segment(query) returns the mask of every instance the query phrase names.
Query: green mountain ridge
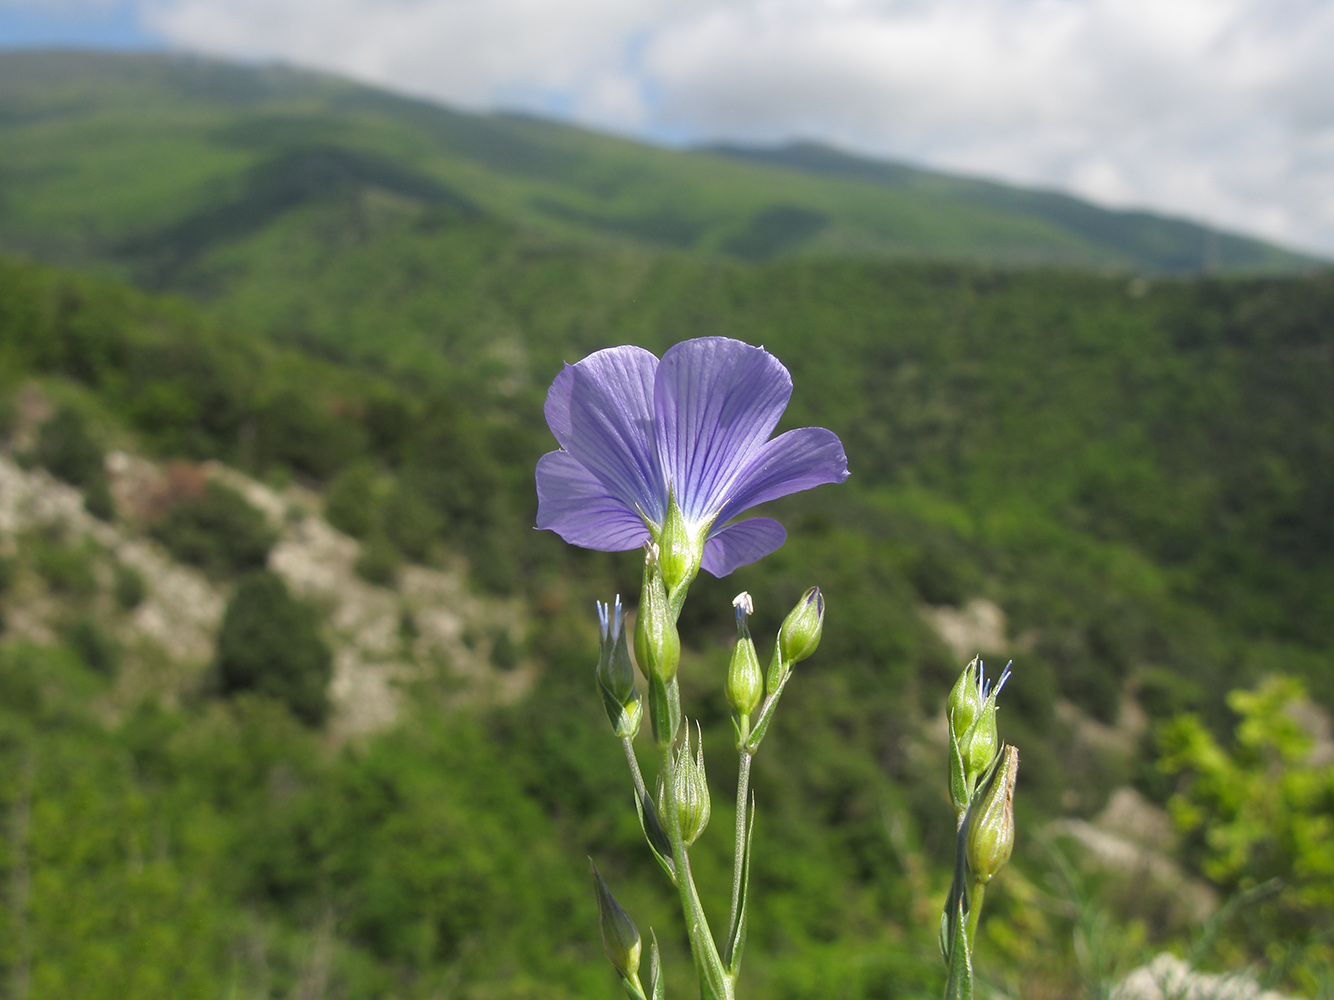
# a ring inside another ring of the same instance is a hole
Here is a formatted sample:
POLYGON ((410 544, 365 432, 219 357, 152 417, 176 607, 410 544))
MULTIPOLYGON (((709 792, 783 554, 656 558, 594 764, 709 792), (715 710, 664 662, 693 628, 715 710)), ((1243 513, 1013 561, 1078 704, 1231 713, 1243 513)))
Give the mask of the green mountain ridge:
POLYGON ((344 181, 407 199, 441 187, 522 229, 590 245, 625 244, 755 260, 790 255, 936 259, 1014 266, 1041 265, 1129 272, 1300 271, 1322 266, 1312 258, 1186 222, 1148 215, 1105 211, 1070 197, 957 178, 800 145, 778 150, 671 151, 547 120, 512 114, 471 114, 326 76, 279 67, 248 67, 186 57, 55 52, 0 52, 0 245, 71 263, 106 261, 190 227, 200 248, 235 238, 237 213, 257 228, 294 205, 291 201, 235 204, 235 190, 289 181, 294 162, 340 158, 344 181), (378 160, 371 173, 346 172, 350 162, 378 160))
MULTIPOLYGON (((1174 273, 1212 273, 1233 271, 1281 269, 1280 258, 1274 255, 1275 248, 1257 240, 1219 231, 1212 227, 1143 210, 1115 210, 1102 208, 1067 194, 1043 189, 1018 187, 987 180, 924 170, 907 164, 862 157, 813 142, 796 142, 774 147, 727 145, 704 146, 700 150, 747 162, 766 164, 819 176, 855 178, 889 188, 942 195, 968 204, 1040 220, 1055 225, 1077 237, 1125 254, 1147 270, 1174 273)), ((1307 258, 1306 267, 1328 266, 1328 262, 1307 258)), ((1295 255, 1286 262, 1292 268, 1302 267, 1295 255)))

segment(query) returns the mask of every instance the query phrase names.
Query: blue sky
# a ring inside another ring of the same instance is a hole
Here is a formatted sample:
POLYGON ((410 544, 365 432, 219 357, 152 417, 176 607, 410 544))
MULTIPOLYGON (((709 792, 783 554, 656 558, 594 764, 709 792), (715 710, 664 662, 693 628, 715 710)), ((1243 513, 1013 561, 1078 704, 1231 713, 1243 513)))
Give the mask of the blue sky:
POLYGON ((137 9, 129 4, 79 5, 52 3, 35 3, 15 4, 0 2, 0 48, 36 48, 65 47, 126 50, 145 50, 165 47, 166 41, 161 35, 147 29, 137 9))
POLYGON ((471 109, 519 108, 661 143, 822 141, 856 152, 1069 192, 1110 207, 1145 208, 1255 234, 1334 258, 1334 7, 1328 0, 0 0, 0 47, 69 46, 123 49, 160 48, 307 66, 471 109))

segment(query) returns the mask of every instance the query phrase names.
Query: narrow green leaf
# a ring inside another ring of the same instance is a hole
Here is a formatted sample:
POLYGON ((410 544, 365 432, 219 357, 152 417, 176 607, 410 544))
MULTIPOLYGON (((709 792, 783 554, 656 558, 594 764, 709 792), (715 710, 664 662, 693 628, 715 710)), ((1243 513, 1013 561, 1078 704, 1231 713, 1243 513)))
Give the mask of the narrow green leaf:
POLYGON ((650 958, 649 967, 648 1000, 665 1000, 665 987, 661 969, 660 955, 655 933, 650 927, 650 958))
POLYGON ((948 963, 948 970, 945 1000, 973 1000, 973 971, 971 961, 971 947, 966 930, 966 908, 961 900, 954 913, 952 940, 948 963))
POLYGON ((729 976, 733 979, 737 976, 745 944, 747 929, 748 882, 751 857, 751 846, 755 817, 754 795, 752 795, 748 820, 742 867, 741 888, 736 912, 729 930, 722 958, 729 976))
POLYGON ((762 706, 759 715, 754 723, 752 731, 746 743, 746 750, 753 755, 758 748, 771 722, 779 700, 784 689, 793 672, 789 671, 781 680, 762 706))
POLYGON ((641 798, 637 796, 635 800, 642 831, 649 846, 657 861, 667 874, 673 885, 677 885, 677 877, 669 839, 658 818, 656 807, 647 793, 641 798))

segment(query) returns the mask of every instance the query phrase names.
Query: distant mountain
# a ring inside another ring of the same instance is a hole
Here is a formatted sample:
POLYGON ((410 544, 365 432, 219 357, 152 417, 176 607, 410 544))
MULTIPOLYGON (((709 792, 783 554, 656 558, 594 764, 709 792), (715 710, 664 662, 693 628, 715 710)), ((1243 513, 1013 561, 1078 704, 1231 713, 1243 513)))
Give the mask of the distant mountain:
POLYGON ((97 263, 149 286, 199 290, 201 267, 225 286, 246 269, 247 245, 335 201, 358 206, 323 243, 328 250, 409 218, 429 227, 466 216, 580 245, 636 247, 750 260, 795 256, 919 259, 1144 273, 1293 272, 1319 266, 1320 262, 1267 244, 1152 215, 1106 211, 1066 196, 1014 188, 867 160, 816 146, 675 152, 546 120, 511 114, 471 114, 323 75, 274 66, 246 66, 179 56, 60 52, 0 52, 0 245, 64 263, 97 263))
POLYGON ((1283 251, 1269 244, 1188 221, 1144 211, 1117 211, 1105 209, 1060 192, 1011 186, 991 181, 924 170, 902 163, 862 157, 813 142, 796 142, 772 148, 722 144, 702 150, 741 161, 779 167, 817 176, 858 180, 895 190, 940 197, 1056 226, 1074 237, 1122 253, 1149 271, 1203 273, 1310 266, 1322 263, 1283 251))

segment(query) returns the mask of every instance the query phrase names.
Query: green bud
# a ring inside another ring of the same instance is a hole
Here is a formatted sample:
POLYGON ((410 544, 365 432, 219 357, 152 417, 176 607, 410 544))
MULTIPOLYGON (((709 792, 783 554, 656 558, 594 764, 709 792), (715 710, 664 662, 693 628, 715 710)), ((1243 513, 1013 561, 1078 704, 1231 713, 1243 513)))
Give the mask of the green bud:
MULTIPOLYGON (((687 846, 692 845, 707 826, 711 815, 711 804, 702 750, 702 733, 697 730, 694 752, 692 757, 691 735, 687 723, 685 739, 673 750, 676 776, 676 804, 680 821, 682 838, 687 846)), ((659 811, 665 815, 668 807, 665 786, 659 785, 659 811)))
POLYGON ((785 619, 780 628, 778 643, 782 659, 788 666, 805 659, 816 651, 821 638, 824 613, 824 603, 822 593, 818 587, 812 587, 805 593, 785 619))
POLYGON ((604 952, 615 970, 625 979, 632 979, 637 975, 642 949, 640 935, 634 923, 612 894, 590 858, 590 869, 593 877, 598 905, 601 936, 604 952))
POLYGON ((749 594, 744 592, 732 601, 736 610, 738 635, 729 666, 726 684, 726 695, 729 703, 738 717, 747 720, 759 705, 764 693, 764 680, 753 641, 750 635, 746 619, 753 610, 753 604, 749 594))
POLYGON ((596 671, 596 677, 606 712, 616 735, 621 738, 633 738, 639 728, 643 712, 643 706, 634 679, 634 669, 630 659, 624 627, 622 606, 618 595, 613 606, 597 602, 601 633, 599 662, 596 671))
POLYGON ((983 700, 979 671, 981 662, 975 657, 964 670, 951 692, 947 702, 947 709, 949 722, 957 738, 961 739, 976 720, 981 711, 983 700))
MULTIPOLYGON (((636 624, 635 651, 639 666, 646 676, 658 676, 665 684, 674 678, 680 660, 680 641, 675 622, 670 612, 662 574, 651 569, 646 572, 642 597, 636 624)), ((654 558, 650 549, 649 559, 654 558)))
MULTIPOLYGON (((1008 666, 993 689, 988 690, 985 684, 982 689, 986 694, 979 715, 961 741, 960 747, 968 787, 972 790, 978 780, 992 764, 1000 746, 996 721, 997 698, 1009 676, 1008 666)), ((984 668, 979 663, 979 679, 984 668)))
POLYGON ((1014 840, 1013 795, 1017 776, 1018 758, 1017 749, 1012 745, 1006 745, 1002 751, 1003 756, 984 796, 976 807, 979 813, 972 818, 966 850, 968 865, 976 881, 986 884, 1003 868, 1011 856, 1014 840))
POLYGON ((702 560, 704 537, 707 533, 707 527, 702 531, 692 531, 674 497, 669 498, 668 508, 661 531, 657 540, 659 548, 659 563, 667 593, 673 595, 681 586, 688 586, 697 574, 702 560))

